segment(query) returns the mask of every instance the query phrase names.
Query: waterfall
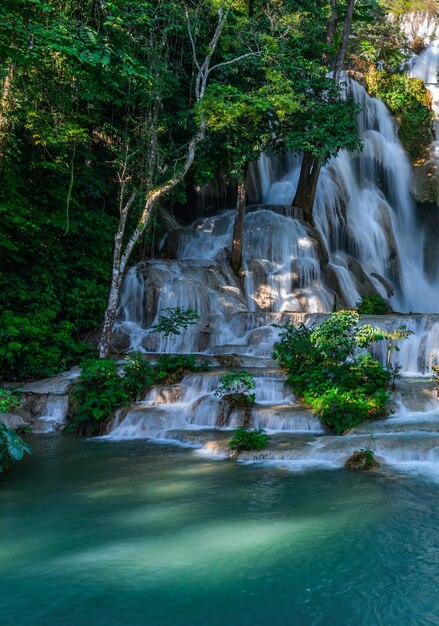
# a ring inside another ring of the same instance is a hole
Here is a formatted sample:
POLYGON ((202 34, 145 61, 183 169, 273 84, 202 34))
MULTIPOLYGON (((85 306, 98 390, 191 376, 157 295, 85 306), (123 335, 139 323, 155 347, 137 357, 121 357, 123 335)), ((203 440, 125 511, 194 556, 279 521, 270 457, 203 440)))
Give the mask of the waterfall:
POLYGON ((432 146, 432 154, 437 160, 439 157, 439 81, 438 77, 439 65, 439 40, 434 40, 427 49, 414 59, 410 69, 410 76, 421 79, 431 94, 432 100, 432 108, 436 117, 435 132, 435 141, 432 146))
MULTIPOLYGON (((341 290, 348 305, 354 305, 353 298, 359 299, 357 278, 352 271, 347 273, 346 255, 354 258, 377 291, 386 297, 389 284, 394 285, 390 301, 394 309, 403 312, 434 312, 439 310, 439 284, 430 285, 424 273, 424 235, 416 219, 415 204, 411 194, 411 165, 398 139, 393 120, 384 103, 369 96, 363 87, 354 81, 349 81, 349 91, 362 110, 358 116, 358 130, 363 143, 363 150, 355 154, 343 151, 323 168, 317 190, 314 210, 316 227, 330 255, 331 266, 336 272, 341 290)), ((296 159, 291 170, 279 181, 271 179, 261 193, 268 203, 291 204, 299 175, 300 160, 296 159)), ((267 176, 261 177, 266 182, 267 176)))
MULTIPOLYGON (((175 430, 188 430, 222 428, 226 430, 236 428, 242 424, 243 414, 237 410, 233 411, 225 424, 221 422, 221 402, 214 394, 220 383, 220 374, 208 372, 188 375, 177 385, 164 385, 154 389, 148 393, 143 401, 133 405, 123 419, 117 416, 108 438, 117 439, 149 437, 159 439, 164 438, 173 439, 175 430)), ((319 421, 308 409, 299 405, 281 377, 280 371, 274 376, 269 370, 255 375, 255 389, 256 403, 251 409, 251 427, 262 427, 270 432, 307 432, 322 433, 322 428, 319 421)))
MULTIPOLYGON (((252 179, 252 186, 259 184, 259 195, 265 204, 247 207, 244 230, 242 275, 238 277, 232 273, 228 261, 235 212, 232 208, 213 216, 198 219, 191 225, 172 230, 162 240, 162 259, 144 261, 130 269, 124 281, 118 314, 117 330, 125 336, 128 349, 149 352, 194 352, 217 355, 233 354, 258 358, 269 358, 278 332, 272 325, 312 314, 315 323, 336 304, 338 308, 353 308, 364 294, 378 293, 387 298, 395 311, 430 314, 439 313, 439 279, 429 279, 424 272, 424 233, 416 217, 416 207, 411 191, 412 167, 398 139, 394 122, 384 103, 369 96, 361 85, 349 79, 346 88, 361 108, 356 120, 364 149, 354 153, 343 150, 322 168, 314 206, 315 228, 303 221, 299 210, 291 206, 298 180, 301 161, 300 156, 288 155, 283 160, 264 154, 257 164, 259 171, 252 179), (163 339, 153 328, 166 310, 177 306, 195 309, 200 316, 199 322, 181 335, 163 339)), ((437 318, 433 315, 389 319, 397 324, 408 324, 413 333, 394 358, 400 362, 405 373, 427 374, 439 356, 437 318)), ((424 54, 428 60, 435 49, 433 44, 424 54)))

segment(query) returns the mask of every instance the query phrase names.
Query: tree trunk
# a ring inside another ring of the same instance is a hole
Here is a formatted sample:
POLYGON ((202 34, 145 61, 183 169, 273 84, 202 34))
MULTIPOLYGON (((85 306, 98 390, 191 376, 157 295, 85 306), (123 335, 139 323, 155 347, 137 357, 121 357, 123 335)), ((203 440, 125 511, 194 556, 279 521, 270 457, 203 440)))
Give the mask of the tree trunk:
POLYGON ((109 354, 110 350, 113 329, 116 317, 116 313, 119 299, 119 295, 122 278, 122 274, 119 270, 113 277, 109 298, 108 305, 105 314, 104 322, 99 349, 99 358, 107 358, 109 354))
POLYGON ((126 181, 125 177, 127 157, 123 169, 121 179, 120 202, 120 218, 117 233, 116 231, 113 259, 112 281, 107 308, 105 314, 103 327, 99 349, 99 358, 107 358, 110 352, 111 340, 119 298, 119 294, 126 263, 122 265, 121 256, 123 239, 128 213, 138 194, 134 190, 126 203, 124 201, 125 189, 126 181))
POLYGON ((313 157, 310 153, 306 152, 303 157, 298 185, 292 205, 300 208, 303 212, 303 219, 313 225, 313 207, 319 176, 321 169, 321 164, 319 160, 313 157))
POLYGON ((342 39, 340 47, 335 61, 334 70, 334 79, 337 85, 340 79, 340 74, 343 68, 350 33, 351 29, 353 16, 355 5, 356 0, 349 0, 349 2, 343 28, 342 39))
POLYGON ((242 250, 243 234, 245 215, 247 188, 247 164, 243 170, 243 174, 241 180, 239 181, 235 216, 231 250, 231 256, 230 261, 232 269, 237 276, 242 264, 242 250))
POLYGON ((253 18, 254 16, 254 8, 255 0, 249 0, 248 5, 248 16, 249 18, 253 18))
MULTIPOLYGON (((337 0, 331 0, 330 4, 331 6, 331 15, 329 19, 327 24, 326 41, 327 46, 329 47, 333 46, 334 42, 334 38, 337 26, 338 21, 337 4, 337 0)), ((329 55, 326 51, 322 58, 323 63, 325 66, 329 66, 329 55)))
POLYGON ((8 63, 7 72, 3 82, 3 86, 1 91, 0 106, 0 170, 2 169, 6 144, 8 125, 8 114, 11 107, 10 96, 14 71, 14 66, 12 63, 8 63))

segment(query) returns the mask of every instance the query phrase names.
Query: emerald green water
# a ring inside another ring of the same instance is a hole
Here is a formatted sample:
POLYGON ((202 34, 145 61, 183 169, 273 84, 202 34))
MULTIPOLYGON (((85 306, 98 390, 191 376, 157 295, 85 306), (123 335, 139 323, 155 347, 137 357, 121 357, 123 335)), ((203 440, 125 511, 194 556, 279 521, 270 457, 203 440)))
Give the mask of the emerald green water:
POLYGON ((0 619, 2 626, 77 625, 219 626, 230 625, 422 625, 439 624, 439 486, 411 477, 392 477, 379 474, 355 474, 344 471, 319 471, 297 474, 276 467, 246 466, 207 460, 184 448, 156 445, 144 441, 120 442, 87 441, 57 436, 34 437, 34 456, 14 468, 0 489, 0 619))

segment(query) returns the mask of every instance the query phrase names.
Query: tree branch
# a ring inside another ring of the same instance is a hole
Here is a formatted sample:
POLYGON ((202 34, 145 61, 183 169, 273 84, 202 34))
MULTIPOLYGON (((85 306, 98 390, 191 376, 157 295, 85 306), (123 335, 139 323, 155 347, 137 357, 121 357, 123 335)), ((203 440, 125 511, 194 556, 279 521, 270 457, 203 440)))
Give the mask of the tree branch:
POLYGON ((256 51, 258 52, 250 52, 242 55, 231 60, 219 63, 215 65, 210 68, 210 72, 214 71, 220 67, 227 66, 238 62, 245 58, 259 55, 263 52, 260 51, 256 51))

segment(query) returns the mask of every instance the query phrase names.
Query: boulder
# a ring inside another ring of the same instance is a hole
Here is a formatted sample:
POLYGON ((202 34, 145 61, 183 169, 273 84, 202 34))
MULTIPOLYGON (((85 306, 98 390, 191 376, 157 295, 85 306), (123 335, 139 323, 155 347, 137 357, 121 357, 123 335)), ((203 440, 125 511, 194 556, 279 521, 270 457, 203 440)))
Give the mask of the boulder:
POLYGON ((355 471, 367 471, 379 466, 379 464, 375 457, 374 453, 370 450, 359 450, 361 451, 355 451, 346 461, 344 467, 355 471))

